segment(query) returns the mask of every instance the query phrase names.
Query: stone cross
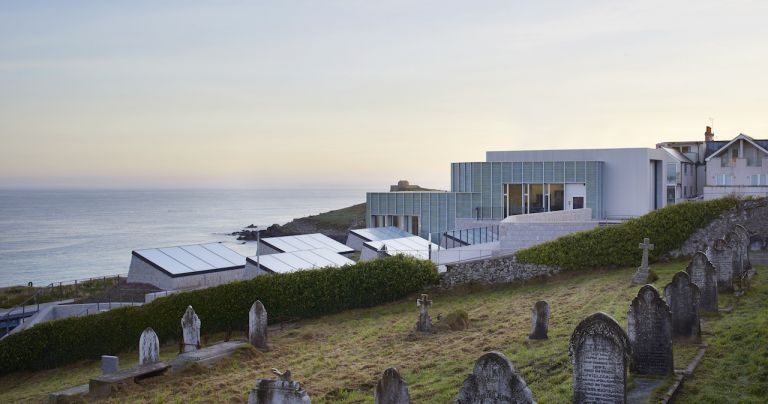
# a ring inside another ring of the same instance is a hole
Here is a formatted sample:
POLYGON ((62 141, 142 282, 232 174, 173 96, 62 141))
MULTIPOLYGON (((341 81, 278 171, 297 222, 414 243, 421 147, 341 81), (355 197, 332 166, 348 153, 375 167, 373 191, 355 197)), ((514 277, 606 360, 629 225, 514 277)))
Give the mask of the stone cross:
POLYGON ((481 356, 476 362, 473 369, 473 373, 467 376, 460 389, 456 404, 515 403, 526 404, 535 404, 531 391, 524 380, 517 372, 510 361, 501 352, 490 352, 481 356))
POLYGON ((654 249, 654 245, 650 243, 649 238, 644 238, 643 242, 639 244, 639 248, 643 250, 641 264, 637 271, 633 277, 631 283, 633 285, 643 284, 647 283, 649 275, 649 251, 654 249))
POLYGON ((550 315, 550 309, 548 303, 545 301, 539 301, 534 306, 532 310, 532 331, 528 339, 547 339, 549 315, 550 315))
POLYGON ((384 371, 382 378, 378 382, 374 391, 374 404, 411 404, 408 386, 395 368, 389 368, 384 371))
POLYGON ((573 367, 573 403, 626 403, 627 368, 631 353, 631 346, 627 335, 618 323, 607 314, 598 312, 587 317, 577 326, 572 335, 569 344, 569 353, 573 367))
POLYGON ((717 276, 715 268, 707 258, 705 254, 699 251, 695 253, 686 269, 692 283, 698 287, 700 294, 700 302, 699 309, 708 312, 718 312, 718 307, 717 276))
POLYGON ((427 294, 422 294, 420 299, 417 300, 417 305, 420 309, 419 319, 416 326, 416 330, 422 332, 431 332, 432 328, 431 318, 428 313, 428 308, 432 303, 427 294))
POLYGON ((267 313, 262 303, 258 299, 252 306, 249 312, 249 326, 248 335, 250 344, 260 350, 265 351, 269 350, 267 343, 267 313))
POLYGON ((632 372, 639 375, 656 375, 663 376, 672 374, 673 370, 672 335, 672 319, 669 307, 660 296, 657 290, 651 285, 645 285, 639 291, 630 306, 627 317, 628 326, 627 330, 632 350, 632 372))
POLYGON ((159 362, 159 340, 156 334, 152 328, 148 326, 142 333, 140 337, 139 348, 139 366, 141 366, 159 362))
POLYGON ((679 339, 689 342, 698 342, 700 339, 700 323, 699 312, 700 292, 698 287, 690 281, 690 277, 686 272, 680 271, 675 274, 671 282, 665 286, 664 291, 666 301, 670 308, 672 315, 672 328, 673 338, 679 339))
POLYGON ((191 304, 186 310, 181 320, 182 331, 183 335, 183 352, 192 352, 198 350, 200 347, 200 334, 201 322, 199 318, 196 314, 191 304))

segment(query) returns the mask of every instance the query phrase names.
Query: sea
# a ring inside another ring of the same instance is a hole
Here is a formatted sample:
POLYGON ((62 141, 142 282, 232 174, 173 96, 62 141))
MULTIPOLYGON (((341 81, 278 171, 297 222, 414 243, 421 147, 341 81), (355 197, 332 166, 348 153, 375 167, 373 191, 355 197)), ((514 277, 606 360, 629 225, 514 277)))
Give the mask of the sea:
POLYGON ((120 274, 127 274, 132 250, 137 249, 223 241, 245 256, 255 254, 255 243, 242 243, 230 234, 251 224, 262 226, 286 223, 296 218, 354 205, 365 201, 365 190, 264 189, 254 190, 0 190, 0 286, 25 285, 45 286, 52 282, 70 281, 120 274))

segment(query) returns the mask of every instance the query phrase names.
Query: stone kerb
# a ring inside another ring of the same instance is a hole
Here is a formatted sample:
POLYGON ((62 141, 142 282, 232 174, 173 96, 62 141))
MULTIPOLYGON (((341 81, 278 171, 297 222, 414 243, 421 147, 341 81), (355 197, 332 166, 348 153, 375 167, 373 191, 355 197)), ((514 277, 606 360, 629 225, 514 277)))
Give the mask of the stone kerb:
POLYGON ((672 319, 670 308, 652 285, 645 285, 638 292, 631 304, 627 316, 628 327, 627 329, 628 337, 632 347, 632 372, 641 375, 668 375, 673 373, 672 319))
POLYGON ((468 375, 460 389, 456 404, 512 403, 535 404, 532 394, 526 383, 516 371, 511 363, 502 353, 493 351, 482 355, 475 363, 472 374, 468 375))
POLYGON ((690 281, 699 288, 700 296, 700 310, 708 312, 718 312, 718 307, 717 276, 715 268, 707 258, 705 254, 699 251, 692 258, 686 269, 686 273, 690 276, 690 281))
POLYGON ((384 371, 381 379, 377 383, 374 393, 374 404, 407 404, 411 403, 408 386, 395 368, 389 368, 384 371))
POLYGON ((604 313, 599 312, 591 315, 583 320, 576 328, 571 337, 569 345, 569 353, 573 367, 573 403, 626 403, 627 366, 632 353, 630 342, 627 335, 618 323, 611 317, 604 313))

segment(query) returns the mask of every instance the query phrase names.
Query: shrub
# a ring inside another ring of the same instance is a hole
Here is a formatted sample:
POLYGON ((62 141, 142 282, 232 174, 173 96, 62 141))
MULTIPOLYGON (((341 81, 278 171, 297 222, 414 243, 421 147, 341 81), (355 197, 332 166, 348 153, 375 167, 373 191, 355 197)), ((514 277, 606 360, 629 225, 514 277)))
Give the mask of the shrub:
POLYGON ((617 225, 612 225, 572 234, 519 251, 517 255, 518 262, 558 266, 566 270, 618 266, 622 267, 639 265, 642 252, 637 246, 647 236, 655 247, 650 253, 650 258, 655 259, 679 247, 698 229, 706 226, 725 211, 736 206, 739 200, 735 198, 723 198, 707 201, 685 202, 669 206, 617 225))
POLYGON ((310 318, 354 308, 368 307, 402 298, 437 280, 437 270, 431 262, 402 256, 395 256, 338 268, 328 268, 264 276, 205 289, 170 295, 139 307, 126 307, 95 315, 65 319, 43 323, 0 340, 0 374, 21 370, 30 370, 54 367, 84 359, 94 359, 102 355, 111 355, 136 346, 142 330, 150 325, 163 342, 178 338, 181 333, 180 320, 188 305, 192 305, 202 320, 202 331, 208 333, 247 328, 249 308, 257 298, 265 305, 271 322, 287 319, 310 318))

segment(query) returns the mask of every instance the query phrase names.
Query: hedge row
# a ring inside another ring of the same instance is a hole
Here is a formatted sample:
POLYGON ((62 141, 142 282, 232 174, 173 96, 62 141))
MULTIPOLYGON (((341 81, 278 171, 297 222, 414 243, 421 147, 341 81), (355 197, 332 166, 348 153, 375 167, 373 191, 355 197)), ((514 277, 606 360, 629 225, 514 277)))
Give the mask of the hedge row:
POLYGON ((566 270, 593 268, 637 266, 640 262, 642 251, 637 246, 647 236, 654 245, 649 257, 653 259, 680 247, 698 229, 706 226, 725 211, 738 205, 738 198, 724 198, 709 201, 684 202, 660 209, 618 225, 610 225, 572 234, 519 251, 517 255, 518 262, 558 266, 566 270))
POLYGON ((95 315, 52 321, 38 325, 0 340, 0 374, 21 370, 31 370, 54 367, 84 359, 95 359, 103 355, 113 355, 136 346, 143 328, 152 327, 163 341, 178 340, 181 333, 180 320, 187 306, 192 304, 201 319, 203 333, 246 329, 249 309, 255 300, 261 300, 267 310, 271 322, 287 319, 308 318, 355 308, 368 307, 402 298, 437 280, 437 270, 431 262, 397 255, 340 268, 330 268, 264 276, 210 288, 171 295, 139 307, 126 307, 95 315))

